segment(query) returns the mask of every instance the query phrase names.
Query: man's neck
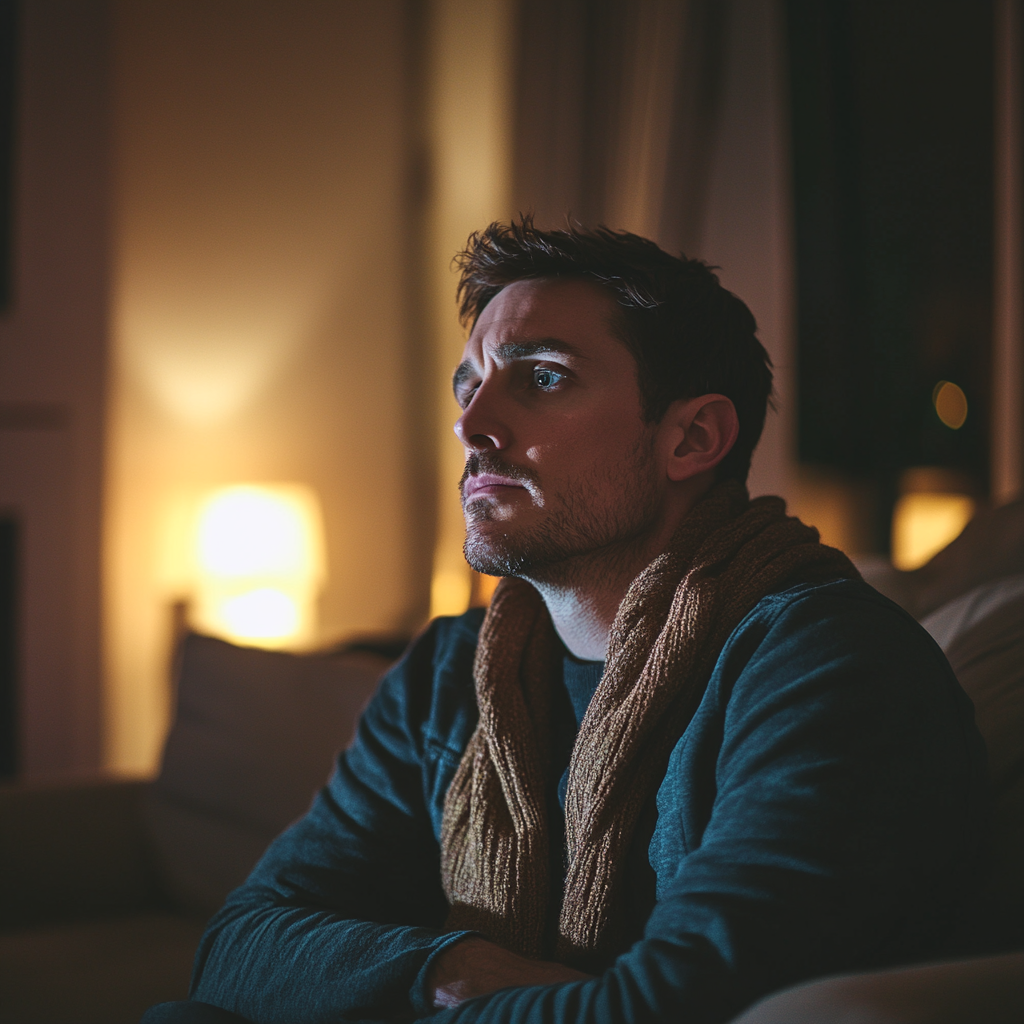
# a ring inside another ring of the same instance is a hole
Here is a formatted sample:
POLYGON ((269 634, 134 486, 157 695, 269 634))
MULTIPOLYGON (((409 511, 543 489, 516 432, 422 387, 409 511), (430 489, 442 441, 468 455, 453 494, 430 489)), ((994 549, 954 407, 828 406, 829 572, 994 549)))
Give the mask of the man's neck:
POLYGON ((662 522, 642 536, 563 563, 542 576, 528 577, 543 599, 559 636, 572 655, 585 660, 605 660, 610 629, 630 585, 654 558, 667 548, 686 510, 662 522))
POLYGON ((595 594, 588 590, 576 590, 535 583, 544 600, 556 630, 564 645, 575 657, 586 660, 604 660, 607 652, 609 630, 625 591, 618 595, 595 594))

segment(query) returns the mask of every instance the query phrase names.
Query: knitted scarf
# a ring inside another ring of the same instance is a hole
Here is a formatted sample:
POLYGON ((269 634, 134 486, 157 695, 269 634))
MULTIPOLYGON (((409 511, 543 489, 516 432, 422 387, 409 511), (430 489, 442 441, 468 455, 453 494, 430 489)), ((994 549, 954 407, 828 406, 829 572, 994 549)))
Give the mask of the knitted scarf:
POLYGON ((441 834, 442 880, 450 906, 448 927, 477 930, 509 949, 530 957, 554 956, 561 961, 587 968, 622 947, 617 931, 623 866, 639 812, 662 780, 670 752, 696 710, 726 639, 762 596, 797 583, 858 576, 844 554, 819 543, 817 531, 786 515, 784 501, 770 496, 750 501, 742 485, 727 481, 715 487, 685 518, 667 551, 655 558, 630 586, 611 627, 605 670, 579 730, 570 764, 565 812, 568 861, 556 949, 544 940, 549 913, 550 867, 546 797, 551 745, 550 694, 560 675, 559 643, 542 599, 530 584, 512 577, 499 583, 481 629, 474 664, 479 720, 446 796, 441 834))

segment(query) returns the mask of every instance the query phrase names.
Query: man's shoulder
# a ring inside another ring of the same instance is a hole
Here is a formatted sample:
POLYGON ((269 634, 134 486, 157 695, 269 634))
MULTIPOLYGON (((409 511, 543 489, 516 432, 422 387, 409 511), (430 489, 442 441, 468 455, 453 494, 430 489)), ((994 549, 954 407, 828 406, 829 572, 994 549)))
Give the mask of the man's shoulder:
POLYGON ((859 635, 864 629, 880 631, 879 638, 897 638, 914 646, 935 647, 927 633, 913 617, 897 604, 860 579, 841 578, 823 582, 798 584, 763 596, 736 628, 732 637, 751 631, 756 632, 819 629, 836 638, 859 635))
POLYGON ((459 616, 436 616, 413 641, 393 670, 413 682, 432 685, 436 677, 462 676, 470 672, 480 630, 486 610, 482 608, 472 608, 459 616))
POLYGON ((825 693, 845 696, 854 691, 867 701, 880 696, 885 703, 922 700, 964 703, 957 681, 942 651, 921 625, 906 611, 860 579, 843 579, 815 584, 801 584, 763 597, 731 634, 722 649, 715 675, 731 692, 733 682, 741 691, 759 689, 777 693, 792 689, 794 694, 803 690, 808 697, 819 701, 825 693))
POLYGON ((437 651, 444 652, 467 645, 475 648, 486 611, 484 607, 473 607, 460 615, 450 616, 439 616, 433 619, 425 632, 434 634, 433 644, 437 651))
POLYGON ((691 742, 708 742, 713 753, 737 764, 759 763, 774 756, 824 764, 859 764, 864 750, 874 750, 880 764, 914 765, 916 775, 957 776, 950 785, 981 790, 985 755, 973 721, 973 708, 937 643, 909 614, 859 579, 793 587, 764 597, 729 637, 721 652, 693 723, 691 742))
POLYGON ((796 584, 766 595, 757 604, 751 613, 767 616, 776 616, 798 608, 813 610, 824 616, 857 612, 873 615, 893 615, 909 623, 915 623, 914 619, 903 609, 860 578, 837 578, 828 581, 796 584))
POLYGON ((414 639, 401 658, 385 676, 367 712, 368 724, 383 734, 402 733, 421 758, 428 751, 460 752, 476 723, 476 710, 473 665, 478 636, 485 612, 483 608, 474 608, 461 615, 437 617, 414 639))

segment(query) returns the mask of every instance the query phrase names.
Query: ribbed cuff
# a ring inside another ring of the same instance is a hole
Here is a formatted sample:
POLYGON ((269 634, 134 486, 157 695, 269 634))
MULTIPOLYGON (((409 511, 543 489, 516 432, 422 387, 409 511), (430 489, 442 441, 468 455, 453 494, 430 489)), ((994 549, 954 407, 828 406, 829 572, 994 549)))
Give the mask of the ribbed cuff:
POLYGON ((409 991, 409 1001, 417 1018, 427 1016, 436 1011, 433 1005, 431 994, 427 988, 427 979, 435 959, 444 951, 456 943, 470 937, 484 937, 477 931, 454 931, 440 936, 417 975, 409 991))

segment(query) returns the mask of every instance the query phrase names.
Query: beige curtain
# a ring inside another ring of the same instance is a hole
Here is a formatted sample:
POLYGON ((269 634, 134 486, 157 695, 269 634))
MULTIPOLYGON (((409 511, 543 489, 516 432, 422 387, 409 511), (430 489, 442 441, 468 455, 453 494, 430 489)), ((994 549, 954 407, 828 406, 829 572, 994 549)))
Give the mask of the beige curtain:
POLYGON ((725 38, 730 5, 726 0, 519 0, 516 114, 513 144, 513 201, 521 212, 532 212, 542 226, 562 226, 567 215, 586 224, 602 223, 652 237, 670 251, 698 252, 724 67, 725 38))

